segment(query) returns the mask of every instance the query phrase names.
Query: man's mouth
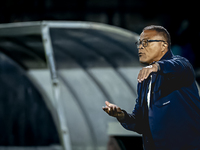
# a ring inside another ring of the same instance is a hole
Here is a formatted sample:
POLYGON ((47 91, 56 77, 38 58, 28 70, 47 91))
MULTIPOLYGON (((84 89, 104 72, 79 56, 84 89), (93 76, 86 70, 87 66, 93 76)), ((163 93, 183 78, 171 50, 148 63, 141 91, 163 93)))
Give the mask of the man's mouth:
POLYGON ((140 58, 143 54, 144 53, 138 53, 138 55, 140 58))

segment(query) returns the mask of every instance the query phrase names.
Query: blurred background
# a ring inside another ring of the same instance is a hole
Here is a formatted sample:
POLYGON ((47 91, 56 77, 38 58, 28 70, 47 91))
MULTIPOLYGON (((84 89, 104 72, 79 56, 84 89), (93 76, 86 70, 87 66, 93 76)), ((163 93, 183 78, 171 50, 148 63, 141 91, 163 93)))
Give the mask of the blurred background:
POLYGON ((198 58, 197 60, 199 48, 198 50, 198 44, 197 44, 200 39, 200 32, 199 34, 197 19, 199 15, 199 11, 197 1, 192 0, 186 2, 167 0, 169 1, 161 1, 157 0, 153 1, 145 0, 80 0, 28 0, 30 1, 22 0, 8 0, 4 1, 1 1, 0 10, 0 23, 21 22, 28 21, 51 20, 70 20, 99 22, 116 26, 121 27, 140 34, 143 28, 148 25, 152 24, 159 25, 163 26, 170 32, 172 40, 172 48, 174 53, 183 55, 190 60, 193 65, 195 69, 199 67, 198 58))
POLYGON ((165 27, 169 32, 171 36, 173 53, 186 57, 190 61, 194 68, 196 73, 196 79, 200 84, 200 70, 199 49, 200 31, 198 27, 198 22, 199 10, 197 2, 193 0, 185 2, 175 1, 170 0, 166 1, 132 0, 27 0, 8 0, 0 2, 0 109, 0 150, 14 149, 21 150, 31 149, 66 150, 125 150, 132 149, 132 143, 135 149, 142 149, 142 140, 140 135, 123 130, 116 120, 106 115, 101 109, 105 100, 115 103, 122 107, 130 112, 133 109, 136 97, 136 89, 137 83, 136 78, 137 74, 141 67, 138 61, 137 54, 137 50, 134 44, 137 40, 139 35, 144 27, 148 25, 160 25, 165 27), (69 23, 68 21, 83 21, 83 24, 69 23), (48 39, 52 42, 49 50, 48 39), (52 22, 39 22, 37 21, 48 20, 52 22), (10 25, 6 23, 20 23, 18 24, 10 25), (26 24, 26 22, 34 22, 31 24, 26 24), (67 21, 61 22, 55 23, 55 21, 67 21), (48 26, 48 32, 45 30, 48 26), (37 32, 41 30, 45 32, 37 32))

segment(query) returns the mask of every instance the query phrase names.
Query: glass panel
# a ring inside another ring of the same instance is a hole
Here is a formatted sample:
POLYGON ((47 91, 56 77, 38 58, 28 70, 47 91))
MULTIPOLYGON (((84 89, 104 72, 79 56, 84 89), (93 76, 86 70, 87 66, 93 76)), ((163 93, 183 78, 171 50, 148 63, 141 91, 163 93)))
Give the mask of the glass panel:
POLYGON ((47 68, 46 60, 43 45, 42 40, 40 35, 30 35, 28 36, 23 36, 5 37, 0 37, 0 50, 4 53, 10 57, 23 67, 26 69, 35 68, 47 68))
POLYGON ((5 55, 0 52, 0 123, 1 121, 0 128, 0 145, 3 146, 47 146, 56 144, 56 145, 60 144, 58 134, 54 123, 51 115, 40 93, 35 87, 26 75, 26 72, 21 68, 12 60, 5 55))

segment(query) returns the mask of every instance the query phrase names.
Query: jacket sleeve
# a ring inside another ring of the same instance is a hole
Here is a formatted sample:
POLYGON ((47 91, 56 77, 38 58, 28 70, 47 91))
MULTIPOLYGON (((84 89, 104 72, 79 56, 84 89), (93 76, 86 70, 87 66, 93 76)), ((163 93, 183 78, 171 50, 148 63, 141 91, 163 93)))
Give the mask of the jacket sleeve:
POLYGON ((141 119, 137 113, 137 116, 134 110, 131 114, 127 113, 125 110, 123 110, 125 114, 125 118, 122 120, 118 120, 124 128, 128 130, 138 132, 136 133, 142 134, 142 126, 140 125, 138 125, 142 122, 140 121, 141 119))
POLYGON ((187 80, 194 81, 195 77, 194 71, 192 66, 187 59, 184 58, 179 56, 177 56, 173 58, 172 59, 159 61, 156 63, 158 63, 160 67, 158 73, 162 74, 166 76, 170 79, 178 79, 179 81, 182 80, 187 80))
MULTIPOLYGON (((139 99, 139 97, 140 99, 139 94, 138 97, 136 100, 136 102, 134 110, 133 109, 132 113, 128 113, 124 110, 121 110, 124 112, 125 116, 123 120, 118 120, 125 129, 137 132, 137 133, 142 134, 143 128, 142 130, 143 124, 142 126, 143 122, 142 124, 143 116, 143 110, 140 104, 139 99)), ((141 85, 139 82, 138 87, 138 94, 141 92, 140 89, 141 91, 141 85)))

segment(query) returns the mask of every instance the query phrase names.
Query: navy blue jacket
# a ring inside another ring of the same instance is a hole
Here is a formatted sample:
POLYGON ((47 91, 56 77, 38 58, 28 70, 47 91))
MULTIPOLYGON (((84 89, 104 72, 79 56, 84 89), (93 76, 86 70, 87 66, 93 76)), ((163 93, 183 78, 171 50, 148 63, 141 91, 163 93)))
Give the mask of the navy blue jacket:
POLYGON ((138 97, 136 100, 136 105, 131 115, 124 110, 125 115, 125 119, 120 122, 124 128, 137 132, 143 135, 143 139, 145 150, 200 150, 200 100, 198 90, 196 85, 194 71, 192 65, 185 58, 178 56, 174 56, 171 51, 168 51, 158 63, 160 65, 160 69, 157 73, 152 73, 151 98, 150 108, 147 107, 147 95, 150 81, 150 77, 142 82, 143 83, 138 83, 138 97))

